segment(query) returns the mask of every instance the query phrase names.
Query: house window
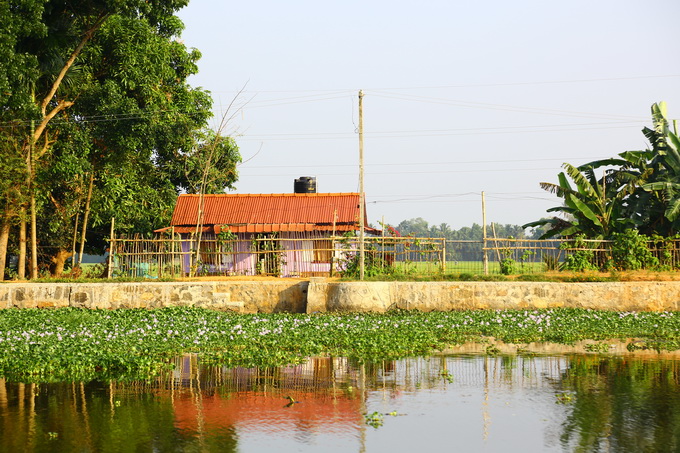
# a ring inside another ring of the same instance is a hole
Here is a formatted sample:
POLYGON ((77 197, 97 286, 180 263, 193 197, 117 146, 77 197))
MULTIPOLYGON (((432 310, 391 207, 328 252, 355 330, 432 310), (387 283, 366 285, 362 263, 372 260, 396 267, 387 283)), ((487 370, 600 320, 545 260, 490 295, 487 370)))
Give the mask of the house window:
POLYGON ((331 262, 333 255, 333 245, 331 240, 314 240, 314 262, 321 262, 326 263, 331 262))

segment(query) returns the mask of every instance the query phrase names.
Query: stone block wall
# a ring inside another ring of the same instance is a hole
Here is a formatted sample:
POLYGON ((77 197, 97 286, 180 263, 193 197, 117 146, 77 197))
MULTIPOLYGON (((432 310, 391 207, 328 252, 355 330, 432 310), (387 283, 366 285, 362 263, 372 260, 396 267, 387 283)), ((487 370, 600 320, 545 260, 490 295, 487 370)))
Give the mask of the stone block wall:
POLYGON ((311 279, 307 312, 342 311, 359 311, 384 312, 393 309, 432 311, 443 311, 469 309, 535 309, 564 307, 627 311, 680 311, 680 282, 608 282, 586 283, 526 282, 328 282, 311 279))
POLYGON ((0 284, 0 308, 48 308, 71 307, 99 309, 136 308, 158 308, 172 306, 192 306, 248 313, 267 312, 305 312, 306 302, 307 282, 281 280, 258 282, 253 281, 225 282, 181 282, 107 283, 84 283, 80 284, 60 283, 12 283, 0 284))
POLYGON ((98 309, 137 308, 156 308, 172 306, 192 306, 247 313, 383 312, 394 309, 430 311, 443 311, 467 309, 531 309, 565 307, 631 311, 680 311, 680 282, 620 282, 576 283, 528 282, 342 282, 312 277, 309 282, 293 280, 188 282, 103 283, 0 283, 0 308, 43 308, 76 307, 98 309))

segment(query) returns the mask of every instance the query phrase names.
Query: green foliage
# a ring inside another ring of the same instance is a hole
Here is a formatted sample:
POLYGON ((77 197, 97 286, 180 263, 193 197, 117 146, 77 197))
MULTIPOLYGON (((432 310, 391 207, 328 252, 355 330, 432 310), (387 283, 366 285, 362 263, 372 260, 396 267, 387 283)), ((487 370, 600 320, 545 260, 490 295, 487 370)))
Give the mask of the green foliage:
POLYGON ((516 261, 512 257, 511 259, 512 254, 512 250, 508 249, 501 250, 502 257, 500 261, 499 260, 500 270, 501 274, 505 275, 509 275, 513 273, 515 268, 516 261))
POLYGON ((584 350, 588 352, 591 352, 604 353, 608 352, 610 348, 609 344, 600 342, 601 343, 591 343, 584 345, 584 350))
MULTIPOLYGON (((367 247, 365 251, 364 262, 364 277, 379 277, 384 278, 390 276, 396 276, 395 268, 389 263, 385 259, 382 254, 373 247, 367 247)), ((360 257, 358 252, 354 251, 346 254, 344 268, 340 275, 345 278, 356 279, 360 277, 360 257)))
POLYGON ((598 268, 594 263, 595 258, 594 251, 589 249, 593 247, 584 241, 585 236, 581 234, 575 236, 573 243, 564 243, 559 247, 564 250, 570 250, 570 253, 566 257, 562 267, 563 270, 582 272, 588 270, 597 270, 598 268))
POLYGON ((187 150, 182 149, 174 150, 173 154, 168 153, 163 164, 164 169, 169 173, 175 186, 188 193, 222 193, 226 190, 232 188, 237 179, 238 174, 236 165, 242 161, 238 148, 234 139, 229 137, 223 137, 210 130, 203 130, 196 133, 195 143, 191 149, 187 150))
POLYGON ((655 255, 658 261, 657 270, 668 271, 672 270, 674 265, 673 260, 675 246, 674 245, 674 240, 680 239, 678 235, 666 238, 658 235, 653 235, 650 239, 650 247, 655 250, 655 255))
POLYGON ((542 188, 564 199, 564 205, 552 208, 547 212, 560 212, 565 216, 539 220, 523 226, 528 227, 551 227, 542 237, 565 236, 581 233, 590 238, 608 238, 615 233, 622 233, 631 228, 636 228, 644 234, 653 235, 671 236, 680 231, 680 142, 676 123, 672 131, 666 116, 666 106, 664 102, 652 105, 653 128, 644 128, 643 133, 651 145, 650 149, 639 151, 626 151, 613 158, 596 161, 577 167, 565 163, 566 174, 558 174, 559 184, 541 183, 542 188), (604 168, 601 177, 595 177, 595 170, 604 168), (576 185, 573 190, 567 179, 568 175, 576 185))
POLYGON ((596 166, 592 164, 576 167, 564 162, 563 167, 567 171, 558 174, 559 184, 544 182, 540 184, 541 188, 556 195, 564 200, 563 205, 548 209, 548 212, 561 212, 565 217, 555 217, 528 223, 524 227, 535 227, 548 226, 552 227, 540 238, 547 238, 557 236, 572 236, 576 234, 582 234, 589 238, 605 239, 613 232, 624 230, 632 225, 632 221, 621 217, 625 197, 633 190, 638 181, 627 181, 624 186, 608 184, 606 174, 599 178, 595 174, 596 166), (574 189, 569 182, 569 178, 574 182, 574 189))
POLYGON ((560 265, 558 257, 553 254, 547 253, 543 253, 541 256, 546 269, 546 271, 554 271, 559 270, 560 265))
POLYGON ((237 235, 232 232, 228 227, 223 227, 216 236, 217 242, 223 252, 232 252, 234 243, 237 239, 237 235))
POLYGON ((376 429, 382 426, 384 422, 384 414, 379 412, 375 411, 370 414, 365 414, 364 417, 366 424, 376 429))
POLYGON ((0 30, 0 103, 5 107, 0 113, 0 120, 5 126, 0 135, 0 197, 3 201, 0 223, 15 223, 31 186, 35 188, 40 245, 56 250, 70 248, 77 215, 81 222, 87 199, 89 175, 95 175, 90 207, 88 245, 100 250, 114 216, 117 232, 148 232, 168 223, 178 190, 191 190, 197 178, 197 171, 206 161, 205 148, 212 148, 206 191, 220 191, 233 185, 240 156, 233 140, 205 129, 211 114, 212 101, 207 91, 190 87, 186 80, 198 71, 199 51, 187 48, 177 37, 184 26, 174 13, 187 4, 186 0, 137 0, 74 2, 36 0, 21 2, 12 1, 0 4, 0 22, 13 25, 0 30), (35 177, 26 172, 27 152, 32 141, 35 145, 35 177), (77 48, 73 65, 66 61, 77 48), (31 139, 31 119, 37 134, 31 139), (2 178, 7 169, 15 178, 2 178))
POLYGON ((629 230, 624 233, 613 234, 613 242, 611 246, 612 260, 613 267, 617 270, 636 270, 649 268, 658 266, 659 261, 652 253, 647 246, 649 239, 647 236, 639 234, 637 230, 629 230))

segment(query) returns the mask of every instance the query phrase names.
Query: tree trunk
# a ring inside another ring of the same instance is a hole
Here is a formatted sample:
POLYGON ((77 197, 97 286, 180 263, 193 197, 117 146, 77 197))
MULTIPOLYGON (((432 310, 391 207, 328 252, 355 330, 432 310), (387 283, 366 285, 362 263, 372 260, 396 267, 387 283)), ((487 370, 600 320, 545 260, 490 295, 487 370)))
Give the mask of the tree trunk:
POLYGON ((74 259, 72 261, 72 267, 75 268, 76 266, 75 258, 76 254, 77 238, 78 234, 79 218, 79 213, 76 214, 75 223, 73 236, 72 247, 72 251, 74 259))
POLYGON ((31 186, 30 207, 30 238, 31 250, 30 273, 30 279, 38 279, 38 264, 37 241, 37 227, 35 194, 31 186))
POLYGON ((0 225, 0 281, 4 280, 5 270, 6 267, 7 251, 8 242, 10 230, 10 223, 8 217, 4 216, 0 225))
POLYGON ((59 249, 56 255, 51 258, 52 264, 50 268, 51 277, 56 278, 62 277, 66 260, 72 256, 72 252, 64 249, 59 249))
POLYGON ((25 279, 26 263, 26 254, 27 242, 26 229, 27 223, 25 219, 26 215, 26 210, 23 206, 22 209, 19 227, 19 249, 18 264, 17 273, 18 279, 23 280, 25 279))

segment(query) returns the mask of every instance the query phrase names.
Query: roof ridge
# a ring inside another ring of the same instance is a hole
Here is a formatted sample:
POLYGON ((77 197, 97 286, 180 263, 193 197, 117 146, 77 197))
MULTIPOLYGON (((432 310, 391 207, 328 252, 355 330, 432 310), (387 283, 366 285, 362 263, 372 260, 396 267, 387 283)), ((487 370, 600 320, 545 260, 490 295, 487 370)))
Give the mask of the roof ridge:
MULTIPOLYGON (((352 192, 331 192, 329 193, 265 193, 255 194, 251 193, 239 194, 230 194, 226 193, 222 194, 203 194, 203 197, 294 197, 298 196, 305 197, 340 196, 358 196, 360 193, 352 192)), ((200 194, 180 194, 179 197, 200 197, 200 194)))

